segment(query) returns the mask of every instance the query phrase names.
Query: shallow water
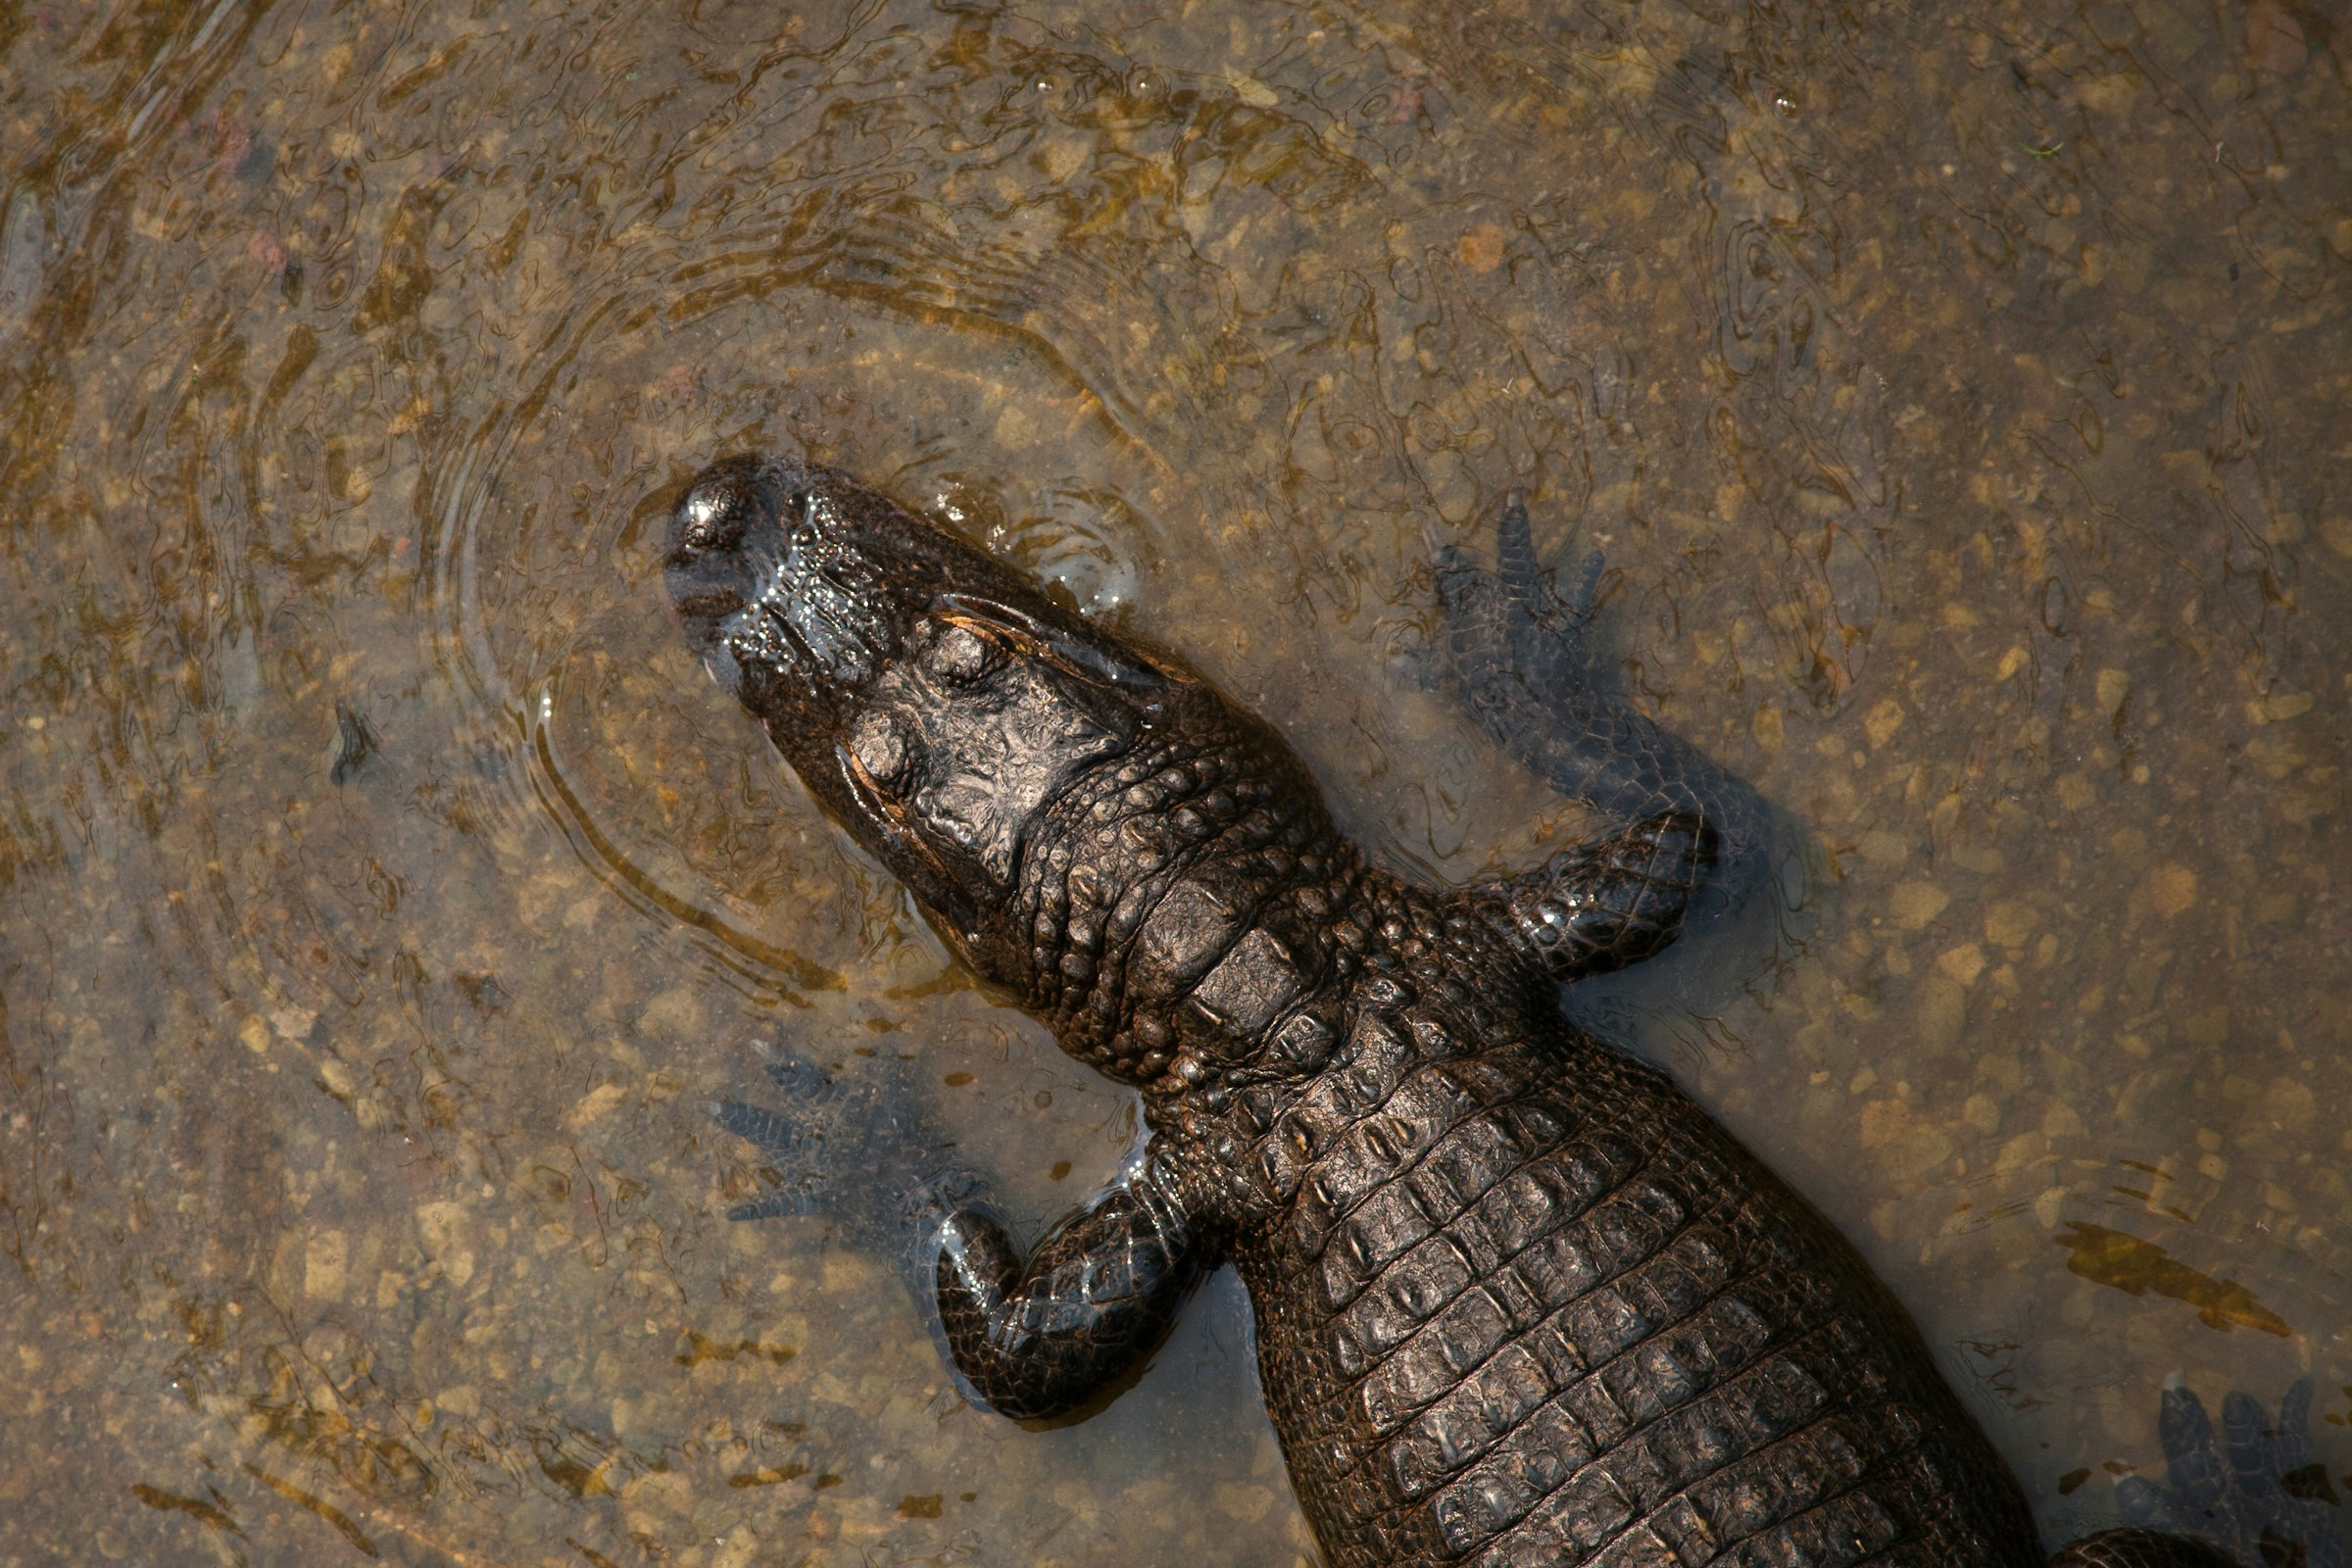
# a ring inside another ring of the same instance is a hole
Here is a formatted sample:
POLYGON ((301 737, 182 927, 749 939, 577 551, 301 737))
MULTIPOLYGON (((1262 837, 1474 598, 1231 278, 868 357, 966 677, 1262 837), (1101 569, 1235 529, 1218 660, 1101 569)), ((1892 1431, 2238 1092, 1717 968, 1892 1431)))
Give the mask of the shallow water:
POLYGON ((2278 1394, 2308 1373, 2329 1473, 2352 1471, 2352 921, 2344 911, 2352 609, 2352 29, 2300 2, 1991 5, 1966 25, 1880 4, 1095 6, 216 5, 0 6, 0 1561, 1253 1564, 1313 1560, 1253 1386, 1245 1301, 1220 1276, 1141 1382, 1091 1421, 1033 1433, 961 1404, 891 1265, 807 1220, 729 1225, 755 1167, 696 1107, 757 1084, 755 1038, 903 1077, 1033 1224, 1076 1200, 1129 1147, 1133 1107, 979 992, 680 650, 652 557, 662 510, 710 457, 756 447, 833 461, 950 519, 1270 714, 1313 762, 1343 822, 1391 862, 1460 880, 1575 833, 1580 816, 1487 743, 1434 672, 1432 554, 1488 547, 1499 498, 1524 484, 1552 560, 1606 550, 1601 635, 1637 702, 1758 786, 1781 814, 1777 887, 1752 916, 1572 1005, 1683 1081, 1812 1197, 1886 1273, 2061 1541, 2114 1517, 2113 1476, 2155 1467, 2159 1387, 2278 1394))

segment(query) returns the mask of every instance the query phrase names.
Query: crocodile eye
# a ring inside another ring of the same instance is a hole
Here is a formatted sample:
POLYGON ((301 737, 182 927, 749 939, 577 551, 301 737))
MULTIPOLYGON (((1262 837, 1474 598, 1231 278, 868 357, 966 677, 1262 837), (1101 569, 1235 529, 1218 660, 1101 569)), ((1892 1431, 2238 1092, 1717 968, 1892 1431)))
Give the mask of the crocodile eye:
POLYGON ((858 717, 846 740, 852 757, 873 784, 886 789, 896 789, 911 770, 912 753, 904 727, 895 714, 880 710, 870 710, 858 717))
POLYGON ((992 641, 962 623, 950 623, 940 630, 921 656, 924 668, 938 679, 956 684, 968 684, 990 673, 1004 662, 1004 651, 992 641))
POLYGON ((675 555, 682 561, 734 545, 741 538, 751 499, 743 486, 732 475, 706 479, 690 491, 680 507, 675 555))

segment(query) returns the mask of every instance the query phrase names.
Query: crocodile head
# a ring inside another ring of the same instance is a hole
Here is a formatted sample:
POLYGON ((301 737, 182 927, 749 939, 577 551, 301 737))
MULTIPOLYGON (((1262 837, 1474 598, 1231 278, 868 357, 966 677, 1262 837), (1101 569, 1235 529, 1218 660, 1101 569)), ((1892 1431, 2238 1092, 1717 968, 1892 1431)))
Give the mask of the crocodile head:
POLYGON ((1024 991, 1032 945, 1009 912, 1025 854, 1054 804, 1165 719, 1171 687, 1198 685, 1052 603, 1025 578, 868 487, 828 468, 746 457, 723 461, 697 478, 669 519, 664 552, 665 583, 695 650, 715 678, 747 707, 821 804, 916 894, 946 936, 987 979, 1024 991))
POLYGON ((1305 768, 1279 736, 1178 664, 1053 604, 1026 578, 869 488, 832 469, 739 457, 706 470, 677 505, 665 535, 665 581, 694 648, 713 676, 751 711, 821 805, 912 890, 934 924, 978 973, 1051 1025, 1063 1048, 1115 1078, 1182 1092, 1211 1070, 1316 1039, 1317 1021, 1298 1017, 1329 958, 1327 893, 1349 877, 1353 854, 1336 837, 1305 768))

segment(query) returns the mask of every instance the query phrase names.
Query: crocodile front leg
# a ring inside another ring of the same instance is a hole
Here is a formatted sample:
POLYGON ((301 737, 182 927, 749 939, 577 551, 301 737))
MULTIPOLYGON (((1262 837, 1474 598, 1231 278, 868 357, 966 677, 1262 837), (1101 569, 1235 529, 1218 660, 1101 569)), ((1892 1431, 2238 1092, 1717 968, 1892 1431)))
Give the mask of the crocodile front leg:
POLYGON ((1601 562, 1597 554, 1587 557, 1571 593, 1558 593, 1538 564, 1527 508, 1515 492, 1497 518, 1496 570, 1487 571, 1450 548, 1435 562, 1438 591, 1447 626, 1440 650, 1468 706, 1494 740, 1556 790, 1622 820, 1695 810, 1716 830, 1720 866, 1711 897, 1725 906, 1739 904, 1761 874, 1767 811, 1756 792, 1681 737, 1663 728, 1610 690, 1594 669, 1588 642, 1601 562))
POLYGON ((1024 1261, 990 1205, 985 1182, 946 1152, 950 1143, 905 1101, 867 1080, 838 1077, 789 1050, 761 1047, 765 1072, 785 1102, 778 1108, 726 1100, 705 1107, 721 1127, 760 1150, 770 1190, 728 1210, 737 1221, 797 1214, 823 1216, 858 1245, 900 1257, 917 1299, 933 1295, 943 1348, 978 1403, 1008 1416, 1027 1420, 1065 1413, 1111 1385, 1162 1340, 1189 1290, 1220 1256, 1182 1192, 1173 1152, 1155 1138, 1137 1167, 1051 1228, 1024 1261))
POLYGON ((1186 1294, 1217 1257, 1170 1172, 1165 1152, 1156 1140, 1140 1167, 1048 1231, 1024 1262, 996 1218, 976 1203, 949 1209, 938 1225, 937 1298, 948 1353, 979 1401, 1004 1415, 1028 1420, 1064 1414, 1109 1387, 1164 1338, 1186 1294))
POLYGON ((1543 867, 1505 880, 1466 889, 1462 897, 1562 983, 1626 967, 1659 953, 1678 935, 1693 895, 1716 863, 1719 839, 1714 827, 1696 810, 1670 811, 1636 823, 1612 836, 1555 855, 1543 867))

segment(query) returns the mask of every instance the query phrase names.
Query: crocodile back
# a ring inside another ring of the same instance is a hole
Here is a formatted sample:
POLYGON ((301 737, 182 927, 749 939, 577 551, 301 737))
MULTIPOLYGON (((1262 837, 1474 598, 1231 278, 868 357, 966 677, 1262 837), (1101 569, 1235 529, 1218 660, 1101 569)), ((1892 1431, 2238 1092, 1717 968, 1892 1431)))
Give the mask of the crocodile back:
POLYGON ((1903 1563, 1945 1568, 2039 1563, 2034 1528, 2015 1483, 1936 1371, 1910 1320, 1826 1221, 1661 1076, 1582 1035, 1542 1006, 1476 1000, 1458 983, 1406 990, 1378 980, 1357 997, 1345 1050, 1268 1121, 1246 1155, 1264 1220, 1236 1238, 1235 1254, 1255 1305, 1262 1384, 1302 1502, 1337 1568, 1446 1563, 1663 1565, 1903 1563))

